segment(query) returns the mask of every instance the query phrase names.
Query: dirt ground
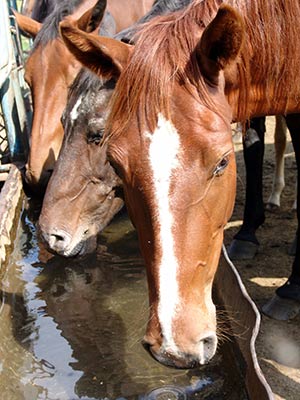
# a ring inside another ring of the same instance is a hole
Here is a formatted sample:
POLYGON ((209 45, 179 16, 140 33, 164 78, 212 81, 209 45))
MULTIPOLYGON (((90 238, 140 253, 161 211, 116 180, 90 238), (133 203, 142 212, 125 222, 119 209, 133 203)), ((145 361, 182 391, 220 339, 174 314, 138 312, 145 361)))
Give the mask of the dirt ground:
MULTIPOLYGON (((258 230, 257 235, 260 245, 259 252, 254 260, 234 262, 250 295, 260 309, 262 305, 272 297, 276 288, 285 282, 290 272, 293 258, 287 254, 290 245, 293 240, 296 230, 296 215, 292 208, 295 197, 296 167, 292 145, 289 136, 285 159, 285 177, 286 185, 281 198, 281 208, 275 212, 267 212, 265 224, 258 230)), ((300 400, 300 337, 299 333, 300 321, 300 315, 290 322, 276 321, 262 315, 262 319, 260 333, 257 339, 256 346, 259 362, 263 372, 275 395, 275 399, 300 400)), ((233 236, 237 231, 242 221, 245 193, 244 165, 243 158, 242 146, 239 142, 236 146, 236 152, 238 168, 237 197, 234 212, 225 234, 225 243, 229 244, 233 236)), ((274 165, 274 127, 275 119, 270 116, 267 120, 267 127, 264 166, 264 199, 266 202, 271 191, 274 165)))

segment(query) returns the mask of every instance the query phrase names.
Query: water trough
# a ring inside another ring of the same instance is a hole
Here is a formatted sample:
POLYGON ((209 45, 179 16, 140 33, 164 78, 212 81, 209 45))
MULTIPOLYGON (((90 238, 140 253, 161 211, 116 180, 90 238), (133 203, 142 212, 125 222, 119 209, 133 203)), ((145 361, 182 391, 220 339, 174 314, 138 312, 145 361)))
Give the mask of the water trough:
POLYGON ((52 257, 38 243, 34 227, 23 191, 20 173, 13 164, 0 195, 0 234, 1 277, 0 332, 3 341, 0 347, 0 389, 5 398, 74 400, 79 399, 136 399, 140 400, 187 399, 258 400, 273 399, 273 394, 258 364, 255 348, 255 340, 258 333, 260 321, 259 312, 247 293, 236 270, 226 255, 222 257, 215 282, 215 297, 219 308, 230 316, 226 321, 227 329, 232 335, 231 340, 225 342, 211 364, 195 370, 176 370, 161 366, 146 353, 140 343, 147 317, 147 289, 145 275, 134 231, 127 218, 123 216, 108 228, 101 239, 99 254, 83 262, 52 257))

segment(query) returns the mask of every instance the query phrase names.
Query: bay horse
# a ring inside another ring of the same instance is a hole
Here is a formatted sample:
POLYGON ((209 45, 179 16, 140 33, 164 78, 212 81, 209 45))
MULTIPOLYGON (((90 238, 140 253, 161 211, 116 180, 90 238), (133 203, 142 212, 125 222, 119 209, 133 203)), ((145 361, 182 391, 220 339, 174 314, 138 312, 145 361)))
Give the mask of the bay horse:
MULTIPOLYGON (((31 18, 15 13, 18 26, 25 32, 34 38, 34 44, 25 66, 25 78, 31 89, 33 102, 33 118, 29 154, 26 172, 26 182, 38 192, 43 192, 51 174, 61 146, 63 135, 63 130, 60 119, 66 103, 68 89, 82 66, 66 47, 59 36, 58 29, 59 22, 68 15, 72 15, 76 19, 95 4, 97 0, 65 0, 56 5, 54 10, 45 20, 42 24, 31 18)), ((144 15, 151 7, 153 0, 131 0, 124 3, 117 0, 108 0, 105 19, 102 23, 102 35, 114 33, 132 24, 144 15)), ((106 9, 106 0, 99 2, 99 8, 106 9)), ((90 31, 91 27, 82 28, 90 31)), ((94 23, 93 29, 98 30, 94 23)))
MULTIPOLYGON (((82 256, 95 250, 97 234, 103 230, 115 215, 123 206, 122 182, 108 161, 106 154, 106 146, 100 145, 108 112, 109 102, 116 83, 116 76, 108 77, 99 70, 98 75, 94 74, 88 69, 83 69, 76 77, 68 93, 67 105, 63 113, 62 122, 64 129, 64 138, 60 152, 46 190, 39 220, 39 231, 42 238, 50 250, 66 257, 82 256)), ((149 12, 137 23, 114 36, 119 40, 131 42, 143 22, 151 20, 154 16, 164 14, 185 7, 191 0, 157 0, 149 12)), ((74 51, 74 55, 79 55, 71 45, 69 51, 74 51)), ((66 18, 65 25, 72 23, 66 18)), ((104 63, 101 68, 106 68, 104 63)))
MULTIPOLYGON (((300 136, 296 132, 299 125, 300 61, 298 56, 300 48, 300 3, 289 0, 267 3, 261 0, 196 0, 186 9, 150 22, 142 29, 134 46, 88 34, 70 26, 61 33, 86 50, 85 65, 97 71, 102 60, 110 60, 111 72, 119 76, 113 96, 105 140, 110 161, 122 179, 127 208, 138 233, 140 246, 147 270, 149 291, 150 315, 144 342, 154 357, 162 363, 179 367, 189 367, 208 362, 216 352, 217 344, 215 307, 212 301, 211 289, 221 250, 225 226, 231 215, 234 204, 236 185, 236 169, 230 123, 267 115, 287 114, 286 119, 295 149, 297 166, 299 162, 300 136)), ((296 255, 288 282, 276 291, 279 296, 299 299, 299 255, 300 243, 298 238, 296 255)))

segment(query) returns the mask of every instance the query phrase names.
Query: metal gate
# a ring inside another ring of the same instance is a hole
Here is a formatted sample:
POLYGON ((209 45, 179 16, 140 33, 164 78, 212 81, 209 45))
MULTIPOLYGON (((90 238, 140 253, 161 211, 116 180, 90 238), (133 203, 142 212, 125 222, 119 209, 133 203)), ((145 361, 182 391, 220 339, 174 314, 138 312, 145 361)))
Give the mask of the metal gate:
POLYGON ((17 9, 17 5, 21 8, 22 2, 11 0, 0 0, 0 105, 0 181, 5 179, 9 170, 11 163, 18 163, 20 166, 26 162, 29 148, 29 136, 31 129, 31 110, 30 91, 24 80, 24 62, 25 54, 24 49, 29 49, 30 43, 29 39, 21 39, 11 8, 17 9))

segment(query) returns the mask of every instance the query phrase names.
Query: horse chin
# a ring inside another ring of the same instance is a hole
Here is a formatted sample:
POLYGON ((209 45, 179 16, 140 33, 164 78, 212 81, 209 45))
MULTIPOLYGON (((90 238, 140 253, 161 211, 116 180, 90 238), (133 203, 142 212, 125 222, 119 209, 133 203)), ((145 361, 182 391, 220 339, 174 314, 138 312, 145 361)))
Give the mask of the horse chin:
POLYGON ((87 256, 96 251, 97 245, 97 240, 96 235, 85 240, 82 240, 76 244, 76 246, 71 249, 69 249, 64 253, 66 254, 60 254, 65 257, 70 258, 75 258, 73 257, 79 258, 83 258, 87 256))

